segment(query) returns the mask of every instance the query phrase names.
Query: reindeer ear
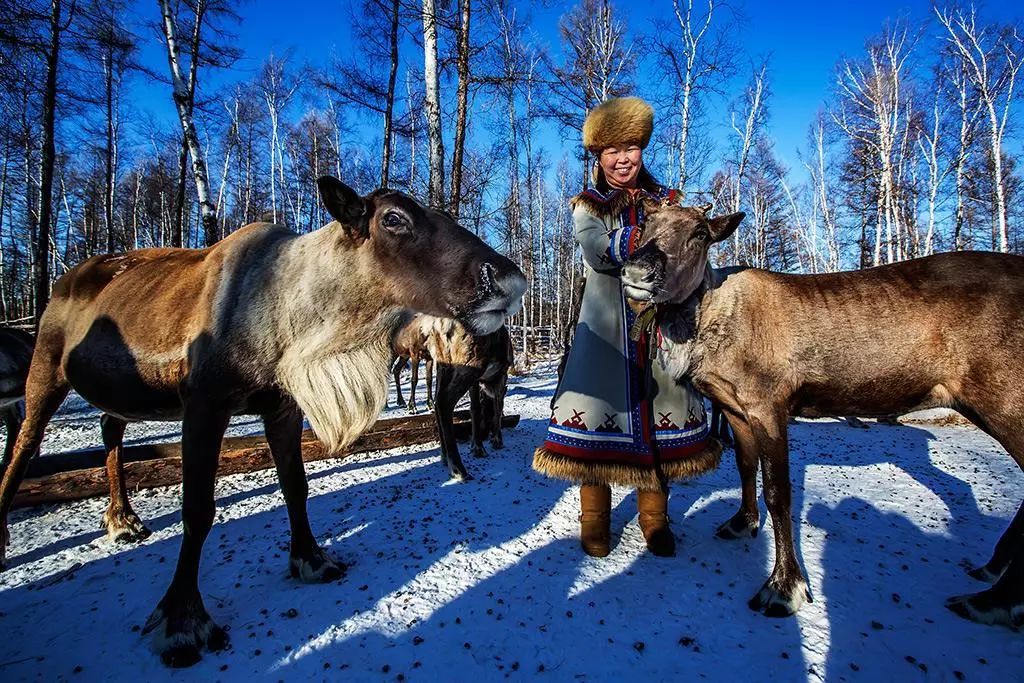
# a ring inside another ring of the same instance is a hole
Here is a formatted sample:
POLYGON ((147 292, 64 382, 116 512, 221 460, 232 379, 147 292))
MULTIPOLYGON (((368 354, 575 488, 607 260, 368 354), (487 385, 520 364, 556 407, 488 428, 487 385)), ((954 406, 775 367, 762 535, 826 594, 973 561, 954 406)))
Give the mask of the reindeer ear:
POLYGON ((317 181, 319 193, 324 206, 330 215, 341 224, 350 234, 354 232, 361 232, 360 226, 367 213, 367 207, 364 201, 354 190, 337 179, 330 176, 321 176, 317 181))
POLYGON ((708 221, 712 242, 719 242, 729 237, 738 227, 745 215, 742 211, 735 213, 716 217, 708 221))

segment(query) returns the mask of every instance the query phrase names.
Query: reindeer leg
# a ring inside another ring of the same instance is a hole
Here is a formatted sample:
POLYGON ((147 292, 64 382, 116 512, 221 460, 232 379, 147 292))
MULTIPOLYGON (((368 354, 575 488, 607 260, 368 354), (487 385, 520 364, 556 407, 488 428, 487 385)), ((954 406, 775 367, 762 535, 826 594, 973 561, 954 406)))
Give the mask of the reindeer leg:
POLYGON ((427 405, 429 409, 434 409, 433 380, 434 360, 428 356, 425 361, 426 384, 427 400, 427 405))
POLYGON ((406 402, 402 394, 401 380, 400 376, 401 372, 405 365, 406 359, 401 356, 397 356, 392 366, 392 373, 394 378, 396 391, 396 405, 399 407, 406 407, 406 402))
MULTIPOLYGON (((796 552, 793 535, 792 512, 792 493, 789 471, 786 414, 767 410, 760 413, 770 417, 762 418, 755 417, 747 422, 757 442, 764 481, 764 494, 773 525, 775 545, 775 564, 772 574, 761 589, 748 603, 752 610, 763 612, 766 616, 781 617, 793 615, 806 602, 812 601, 796 552)), ((736 429, 737 439, 741 430, 736 429)))
POLYGON ((221 443, 230 415, 221 405, 194 399, 185 403, 182 437, 183 538, 176 569, 169 587, 146 623, 143 635, 156 630, 156 647, 165 665, 176 668, 191 666, 201 659, 200 651, 204 646, 213 651, 224 649, 228 643, 227 633, 213 622, 206 610, 198 586, 198 572, 202 548, 214 521, 215 510, 214 487, 221 443))
POLYGON ((24 420, 24 401, 19 401, 8 406, 4 411, 4 419, 7 437, 3 459, 0 463, 0 477, 9 462, 10 463, 13 456, 14 448, 21 426, 24 420))
POLYGON ((731 423, 735 437, 735 456, 741 482, 741 501, 739 510, 727 521, 716 530, 716 537, 725 540, 756 537, 759 530, 759 515, 756 486, 758 462, 758 444, 749 425, 743 419, 735 418, 731 423))
POLYGON ((464 374, 457 372, 451 365, 439 364, 437 370, 438 384, 434 410, 439 434, 442 458, 451 478, 466 481, 473 479, 463 465, 455 437, 453 423, 454 407, 469 386, 464 374))
POLYGON ((345 567, 334 560, 318 546, 310 528, 307 511, 308 486, 301 455, 302 414, 294 404, 289 401, 277 413, 263 415, 266 436, 276 466, 279 481, 285 501, 291 529, 291 543, 289 565, 291 576, 307 583, 325 583, 337 580, 344 574, 345 567))
POLYGON ((6 548, 10 541, 7 525, 7 517, 18 489, 23 479, 31 458, 38 452, 46 426, 69 392, 70 388, 59 365, 61 349, 57 348, 52 355, 43 349, 43 342, 37 344, 26 385, 25 416, 9 458, 5 460, 0 471, 0 571, 6 565, 6 548))
POLYGON ((411 414, 415 414, 417 412, 415 395, 418 382, 419 360, 419 356, 410 356, 411 370, 411 378, 410 395, 408 405, 408 409, 411 414))
POLYGON ((104 447, 107 453, 106 467, 110 491, 110 500, 108 508, 102 519, 102 527, 107 529, 108 537, 115 541, 130 542, 142 540, 151 535, 151 531, 147 528, 132 508, 127 493, 124 475, 122 455, 122 442, 127 423, 119 418, 105 413, 100 418, 101 431, 104 447))
POLYGON ((499 379, 498 385, 495 387, 494 396, 489 401, 491 428, 491 444, 493 449, 501 449, 504 447, 503 442, 502 427, 503 409, 507 383, 507 373, 499 379))
POLYGON ((481 404, 481 394, 479 383, 475 383, 469 388, 470 398, 471 447, 470 452, 473 457, 485 457, 486 455, 482 442, 485 433, 488 427, 487 418, 484 412, 484 408, 481 404))
MULTIPOLYGON (((946 606, 961 617, 980 623, 1005 626, 1018 631, 1024 631, 1024 546, 1018 538, 1015 555, 1011 558, 1001 576, 992 587, 978 593, 953 597, 947 600, 946 606)), ((1019 510, 1016 519, 1022 516, 1019 510)))

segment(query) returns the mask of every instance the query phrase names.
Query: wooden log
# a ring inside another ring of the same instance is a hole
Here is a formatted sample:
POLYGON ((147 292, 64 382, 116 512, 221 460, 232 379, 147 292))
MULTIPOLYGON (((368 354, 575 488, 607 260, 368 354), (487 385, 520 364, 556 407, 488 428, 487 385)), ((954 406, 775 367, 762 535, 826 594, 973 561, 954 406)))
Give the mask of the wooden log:
MULTIPOLYGON (((45 474, 24 479, 12 504, 15 508, 108 495, 109 489, 102 448, 45 457, 41 460, 64 458, 63 465, 85 462, 100 462, 98 466, 60 470, 54 469, 45 474)), ((381 420, 363 434, 341 455, 329 455, 308 429, 303 435, 302 454, 305 463, 332 458, 343 458, 351 454, 383 450, 437 441, 434 415, 428 415, 381 420)), ((181 458, 180 444, 156 444, 144 447, 132 447, 135 459, 125 462, 124 468, 126 485, 129 491, 181 483, 181 458)), ((256 471, 273 467, 273 462, 266 441, 260 436, 225 439, 220 458, 218 476, 256 471)), ((466 438, 471 434, 467 411, 459 411, 454 424, 457 438, 466 438)), ((507 415, 502 418, 502 428, 514 428, 519 422, 519 415, 507 415)))
MULTIPOLYGON (((106 454, 103 448, 91 448, 52 454, 33 459, 26 474, 26 478, 36 478, 73 470, 101 467, 105 466, 106 454)), ((123 446, 122 457, 125 463, 146 461, 162 458, 181 457, 181 447, 180 442, 149 444, 123 446)), ((363 437, 382 432, 435 425, 435 419, 432 413, 379 420, 364 433, 363 437)), ((225 438, 222 443, 222 452, 267 446, 265 438, 261 435, 225 438)), ((470 412, 464 410, 456 412, 454 417, 456 424, 468 421, 470 412)), ((317 440, 312 431, 307 429, 302 434, 303 442, 317 440)))

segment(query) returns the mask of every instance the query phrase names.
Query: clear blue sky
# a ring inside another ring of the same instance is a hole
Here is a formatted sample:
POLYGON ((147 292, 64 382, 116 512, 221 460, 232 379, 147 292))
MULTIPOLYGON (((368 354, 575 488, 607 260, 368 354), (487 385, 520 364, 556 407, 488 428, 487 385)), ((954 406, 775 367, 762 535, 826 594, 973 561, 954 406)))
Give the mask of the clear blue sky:
MULTIPOLYGON (((804 145, 809 124, 826 99, 833 84, 835 65, 840 58, 861 56, 866 39, 878 34, 889 19, 903 18, 922 31, 919 53, 923 56, 933 52, 936 32, 932 17, 931 2, 924 0, 837 2, 802 0, 783 2, 733 1, 742 18, 734 38, 741 49, 743 72, 733 88, 738 94, 748 62, 770 56, 770 132, 776 142, 778 156, 801 178, 796 148, 804 145)), ((200 85, 205 91, 213 85, 252 77, 267 54, 292 51, 297 62, 325 64, 332 49, 343 55, 354 47, 348 33, 349 7, 347 2, 281 2, 266 0, 250 0, 239 7, 243 20, 236 30, 246 55, 232 73, 222 73, 200 85)), ((641 3, 619 1, 613 4, 632 31, 648 32, 656 23, 665 24, 670 31, 675 21, 670 0, 653 0, 641 3)), ((519 16, 531 15, 531 25, 539 40, 546 43, 555 54, 559 53, 558 19, 574 3, 555 3, 540 9, 517 1, 519 16)), ((142 85, 137 106, 173 120, 168 88, 156 84, 142 85)), ((1017 2, 991 1, 978 4, 984 20, 1012 21, 1024 15, 1017 2)), ((150 40, 143 54, 144 61, 164 74, 167 61, 159 43, 150 40)), ((711 134, 720 139, 726 135, 728 120, 721 108, 710 110, 711 134)), ((144 0, 137 4, 140 20, 156 21, 156 1, 144 0)), ((541 146, 558 147, 563 144, 553 130, 541 131, 541 146)))

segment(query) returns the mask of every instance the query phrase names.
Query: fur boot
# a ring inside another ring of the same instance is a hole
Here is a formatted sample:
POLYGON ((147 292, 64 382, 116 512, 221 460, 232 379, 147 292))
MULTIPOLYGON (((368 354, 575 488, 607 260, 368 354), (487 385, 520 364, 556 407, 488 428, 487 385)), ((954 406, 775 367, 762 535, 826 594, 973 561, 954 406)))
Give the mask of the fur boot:
POLYGON ((637 490, 637 496, 639 519, 639 523, 648 548, 655 556, 670 557, 675 555, 675 540, 670 528, 667 514, 668 492, 645 490, 637 490))
POLYGON ((581 512, 580 516, 581 530, 580 540, 585 553, 594 557, 606 557, 610 551, 610 530, 611 488, 605 484, 585 484, 580 486, 581 512))

